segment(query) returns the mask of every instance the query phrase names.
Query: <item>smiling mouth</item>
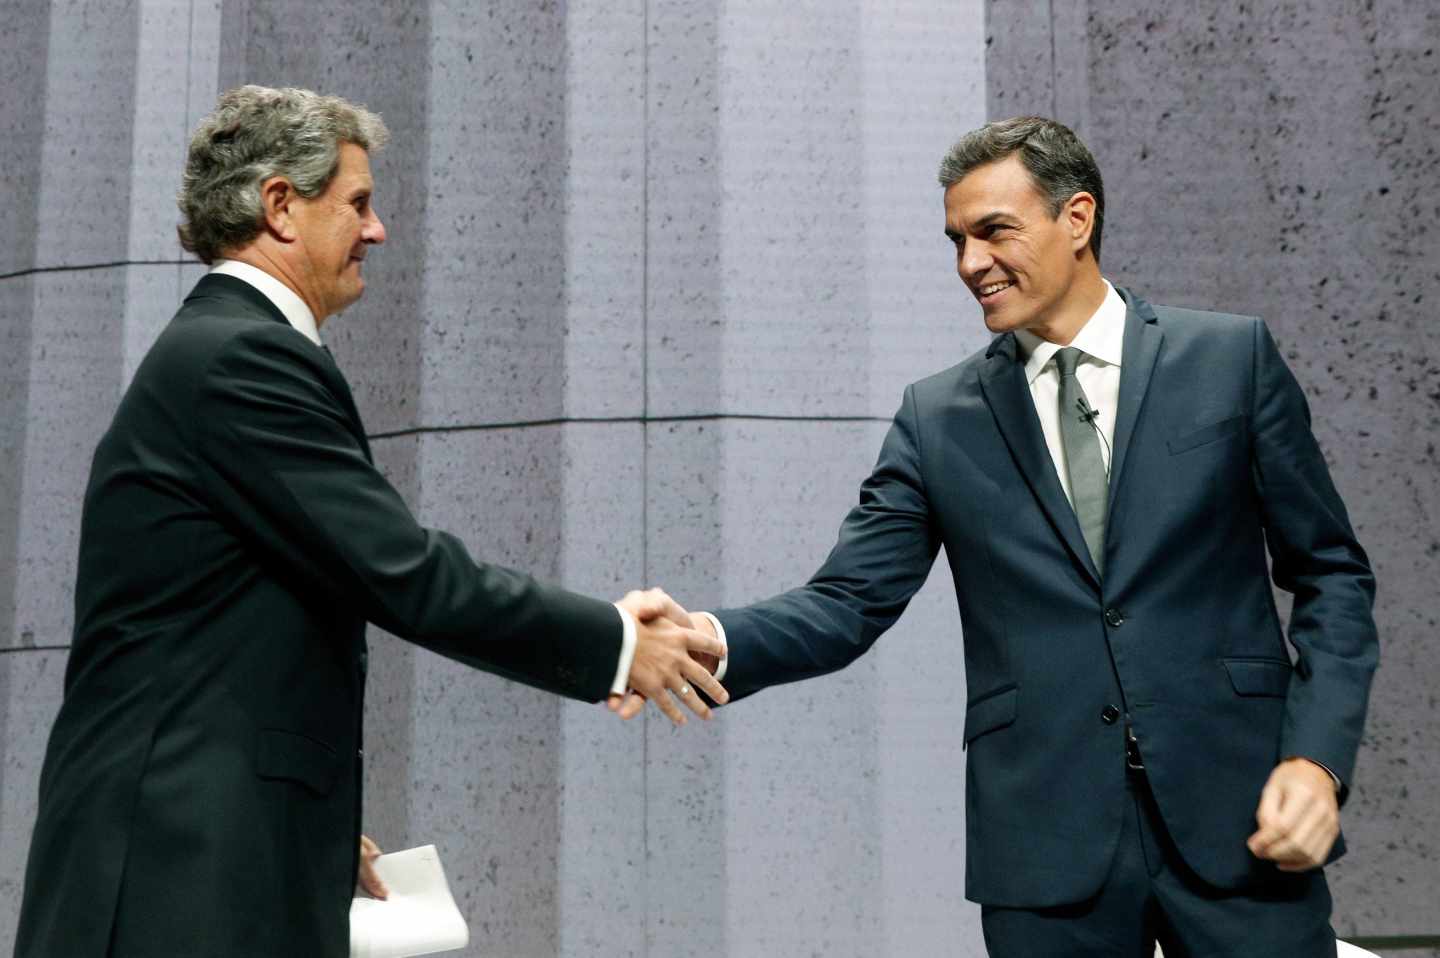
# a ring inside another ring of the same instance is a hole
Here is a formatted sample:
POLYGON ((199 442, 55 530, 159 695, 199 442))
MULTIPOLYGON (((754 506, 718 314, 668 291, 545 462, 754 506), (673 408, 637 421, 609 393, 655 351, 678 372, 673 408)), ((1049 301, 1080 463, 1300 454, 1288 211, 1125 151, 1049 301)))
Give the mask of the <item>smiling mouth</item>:
POLYGON ((981 285, 975 288, 976 295, 982 305, 987 305, 993 302, 1005 291, 1015 285, 1011 280, 981 285))

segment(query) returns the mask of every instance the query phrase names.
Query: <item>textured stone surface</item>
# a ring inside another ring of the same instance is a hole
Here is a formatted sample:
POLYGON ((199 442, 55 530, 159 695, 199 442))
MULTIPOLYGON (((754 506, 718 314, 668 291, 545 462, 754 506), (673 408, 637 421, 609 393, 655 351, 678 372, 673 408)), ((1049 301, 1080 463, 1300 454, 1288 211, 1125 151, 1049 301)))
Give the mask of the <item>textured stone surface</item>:
POLYGON ((428 125, 428 207, 423 234, 427 253, 421 363, 423 417, 426 423, 454 425, 551 419, 561 413, 564 399, 565 247, 566 72, 564 19, 560 5, 474 5, 457 1, 431 4, 429 109, 437 121, 428 125))
MULTIPOLYGON (((129 189, 129 233, 125 256, 132 261, 176 260, 184 257, 175 229, 178 217, 175 201, 178 173, 183 166, 190 130, 186 125, 188 101, 214 99, 213 79, 205 90, 196 90, 191 87, 192 54, 213 51, 213 44, 192 44, 192 0, 143 0, 135 5, 138 30, 131 26, 135 34, 133 119, 130 126, 129 189)), ((126 164, 121 163, 118 171, 126 173, 126 164)))
POLYGON ((16 577, 19 563, 18 538, 22 518, 21 497, 28 410, 31 321, 35 293, 33 277, 26 275, 0 280, 0 315, 6 318, 0 326, 0 644, 15 644, 19 638, 14 623, 16 577))
POLYGON ((720 184, 719 75, 719 7, 711 0, 651 0, 647 3, 646 64, 646 256, 645 279, 646 336, 646 409, 649 414, 666 416, 715 413, 720 407, 722 368, 720 357, 724 312, 720 254, 724 201, 720 184))
POLYGON ((0 7, 6 28, 0 32, 0 81, 7 94, 0 98, 0 129, 7 131, 0 148, 0 190, 4 194, 7 228, 0 232, 0 276, 35 267, 36 224, 39 205, 40 165, 45 133, 45 114, 36 106, 44 101, 48 57, 49 5, 28 0, 7 0, 0 7))
POLYGON ((983 2, 975 0, 938 5, 928 0, 865 0, 857 42, 861 43, 864 214, 864 268, 867 302, 853 307, 868 310, 869 397, 862 411, 888 419, 897 408, 904 386, 923 375, 951 364, 989 341, 978 309, 955 274, 953 246, 943 232, 943 194, 935 178, 940 159, 956 137, 985 121, 985 67, 982 32, 983 2))
POLYGON ((133 144, 137 135, 134 106, 137 54, 137 5, 90 0, 55 0, 50 5, 44 96, 29 106, 44 109, 44 136, 41 148, 34 264, 45 267, 118 262, 127 258, 133 144))
POLYGON ((868 396, 868 320, 863 235, 866 225, 856 212, 864 207, 861 95, 860 5, 857 1, 789 3, 782 16, 765 0, 726 4, 720 26, 719 172, 723 206, 710 228, 721 229, 719 277, 723 285, 723 410, 740 414, 859 415, 868 396))
POLYGON ((14 940, 32 828, 35 820, 39 776, 50 729, 62 698, 63 677, 67 653, 63 650, 0 651, 0 941, 7 949, 14 940))
POLYGON ((566 131, 564 231, 565 250, 564 411, 569 417, 634 416, 643 411, 646 289, 646 198, 645 1, 576 0, 568 4, 565 20, 566 64, 566 131))
MULTIPOLYGON (((578 958, 594 955, 644 955, 646 907, 646 784, 650 773, 646 750, 646 717, 623 723, 599 705, 563 701, 560 706, 560 753, 558 902, 558 954, 578 958)), ((617 599, 630 589, 669 584, 663 572, 647 578, 645 540, 644 428, 640 423, 568 424, 562 431, 563 507, 560 581, 568 588, 601 598, 617 599)), ((690 863, 685 856, 662 864, 674 881, 682 881, 690 863)))
MULTIPOLYGON (((1312 404, 1317 434, 1377 573, 1382 654, 1346 826, 1352 853, 1332 870, 1338 931, 1363 935, 1435 934, 1434 890, 1440 883, 1440 835, 1433 812, 1437 745, 1435 582, 1440 551, 1431 518, 1440 508, 1440 477, 1433 450, 1440 427, 1440 373, 1432 359, 1440 342, 1429 308, 1440 294, 1432 185, 1440 168, 1440 126, 1430 105, 1440 90, 1440 12, 1430 3, 1403 0, 1382 6, 1273 3, 1256 12, 1211 4, 1089 6, 1084 104, 1087 137, 1107 182, 1106 272, 1157 301, 1265 316, 1312 404)), ((992 116, 1055 109, 1067 93, 1040 56, 1052 35, 1056 51, 1077 42, 1073 29, 1007 4, 990 4, 989 103, 992 116)))
POLYGON ((51 646, 69 643, 73 617, 73 588, 82 498, 95 445, 112 417, 120 394, 120 346, 127 282, 136 270, 163 271, 173 279, 176 267, 149 266, 40 273, 29 278, 33 293, 24 442, 20 455, 19 514, 16 537, 15 606, 13 632, 0 638, 5 644, 51 646))

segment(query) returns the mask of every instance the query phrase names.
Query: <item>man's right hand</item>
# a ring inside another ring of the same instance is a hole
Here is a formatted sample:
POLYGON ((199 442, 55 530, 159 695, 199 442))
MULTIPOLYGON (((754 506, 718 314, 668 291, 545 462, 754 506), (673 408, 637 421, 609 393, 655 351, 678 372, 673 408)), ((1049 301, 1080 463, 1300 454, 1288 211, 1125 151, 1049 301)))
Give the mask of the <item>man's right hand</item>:
POLYGON ((700 688, 715 702, 722 704, 728 701, 728 692, 694 656, 724 657, 725 647, 713 634, 695 628, 688 613, 661 589, 629 592, 618 604, 633 616, 637 625, 636 649, 629 676, 630 695, 610 697, 609 707, 624 719, 632 718, 642 710, 645 699, 651 699, 676 726, 686 724, 685 716, 675 703, 676 698, 702 719, 711 718, 711 709, 694 690, 700 688))

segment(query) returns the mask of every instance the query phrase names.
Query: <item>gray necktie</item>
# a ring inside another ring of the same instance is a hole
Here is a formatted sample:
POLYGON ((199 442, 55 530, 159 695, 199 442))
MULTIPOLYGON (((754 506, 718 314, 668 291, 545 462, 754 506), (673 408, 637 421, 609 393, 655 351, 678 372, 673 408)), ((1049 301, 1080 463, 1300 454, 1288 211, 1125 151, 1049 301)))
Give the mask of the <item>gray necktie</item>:
POLYGON ((1057 350, 1055 358, 1060 375, 1059 414, 1062 441, 1074 510, 1097 571, 1104 574, 1104 543, 1107 514, 1108 479, 1101 453, 1097 424, 1093 423, 1095 415, 1075 375, 1077 365, 1084 354, 1073 346, 1057 350))

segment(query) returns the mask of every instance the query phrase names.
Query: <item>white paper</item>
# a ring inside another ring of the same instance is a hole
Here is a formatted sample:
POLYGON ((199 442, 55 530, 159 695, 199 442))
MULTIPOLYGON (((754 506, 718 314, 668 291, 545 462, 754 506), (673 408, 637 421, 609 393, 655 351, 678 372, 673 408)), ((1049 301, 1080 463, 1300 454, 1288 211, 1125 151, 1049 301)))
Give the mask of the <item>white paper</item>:
POLYGON ((359 891, 353 900, 350 913, 351 958, 406 958, 462 948, 469 944, 468 928, 453 899, 434 844, 380 856, 375 862, 375 870, 388 889, 389 897, 382 902, 359 891))

